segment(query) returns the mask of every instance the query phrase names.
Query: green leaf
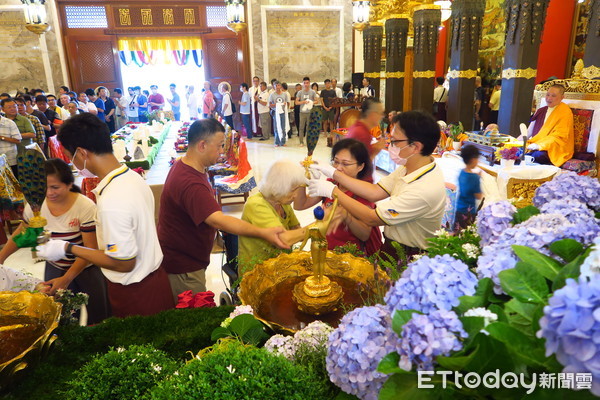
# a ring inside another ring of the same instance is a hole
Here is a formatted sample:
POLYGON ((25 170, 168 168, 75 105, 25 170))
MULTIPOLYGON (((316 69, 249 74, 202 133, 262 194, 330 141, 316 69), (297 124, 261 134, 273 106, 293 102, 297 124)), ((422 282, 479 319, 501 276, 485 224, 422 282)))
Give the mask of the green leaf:
POLYGON ((513 245, 512 248, 516 255, 525 263, 534 268, 543 276, 551 281, 555 279, 561 267, 561 263, 529 247, 516 245, 513 245))
POLYGON ((400 373, 407 374, 411 371, 406 371, 399 367, 400 355, 396 352, 392 352, 385 356, 380 362, 377 368, 377 371, 386 374, 400 373))
POLYGON ((523 222, 527 220, 531 217, 535 215, 540 214, 540 210, 535 207, 536 206, 530 205, 523 208, 517 210, 517 211, 513 216, 512 224, 515 225, 523 222))
POLYGON ((435 386, 431 389, 425 388, 418 388, 417 384, 418 380, 417 374, 412 374, 394 374, 386 381, 380 391, 378 399, 383 400, 413 399, 426 400, 440 399, 441 384, 439 375, 426 376, 432 380, 424 384, 435 386))
POLYGON ((487 303, 484 297, 480 296, 460 296, 459 299, 460 303, 456 308, 455 306, 455 311, 459 314, 463 314, 467 311, 473 308, 482 307, 486 307, 487 303))
POLYGON ((257 326, 262 328, 262 323, 256 319, 253 315, 249 314, 242 314, 235 317, 231 322, 229 326, 229 329, 231 332, 239 337, 243 337, 246 332, 252 328, 257 326))
POLYGON ((222 327, 217 327, 212 331, 211 335, 211 339, 212 341, 216 341, 219 339, 228 337, 232 336, 232 334, 229 330, 229 329, 222 327))
POLYGON ((459 371, 464 369, 467 365, 473 361, 477 354, 478 347, 468 356, 450 356, 452 357, 438 356, 435 361, 443 368, 448 370, 459 371))
POLYGON ((552 252, 562 258, 566 262, 570 262, 574 260, 577 256, 583 253, 584 249, 583 245, 576 240, 567 238, 553 242, 549 247, 552 252))
POLYGON ((542 341, 536 339, 532 339, 522 332, 509 324, 501 322, 497 322, 488 325, 485 329, 489 332, 491 337, 505 344, 515 358, 520 360, 527 365, 539 368, 544 368, 547 360, 545 356, 545 349, 542 341))
POLYGON ((498 317, 498 321, 506 322, 509 320, 508 319, 504 310, 500 305, 496 304, 491 304, 488 308, 491 312, 495 313, 498 317))
POLYGON ((591 251, 591 247, 590 247, 577 257, 563 267, 556 278, 553 282, 552 286, 552 290, 555 291, 563 287, 566 283, 566 279, 579 277, 580 273, 580 267, 591 251))
POLYGON ((342 391, 340 391, 336 397, 335 396, 334 400, 359 400, 358 397, 355 396, 342 391))
POLYGON ((485 321, 483 317, 468 316, 466 317, 464 316, 459 318, 463 325, 463 328, 467 333, 470 338, 475 336, 479 332, 483 329, 485 321))
POLYGON ((540 303, 545 303, 549 290, 545 279, 535 270, 525 267, 521 264, 517 263, 515 268, 502 271, 499 274, 501 285, 504 291, 511 296, 523 302, 540 303))
POLYGON ((243 335, 241 337, 242 342, 256 346, 257 346, 264 340, 268 339, 269 335, 268 336, 261 325, 252 327, 243 335))
POLYGON ((477 372, 481 374, 499 369, 502 371, 512 371, 514 368, 514 362, 512 358, 506 356, 508 350, 504 344, 484 333, 478 333, 473 340, 472 345, 476 350, 477 356, 472 357, 470 361, 464 368, 465 371, 470 371, 477 372))
POLYGON ((394 315, 392 322, 392 327, 394 331, 400 336, 402 332, 402 328, 406 322, 408 322, 412 317, 413 313, 420 313, 415 310, 397 310, 394 315))

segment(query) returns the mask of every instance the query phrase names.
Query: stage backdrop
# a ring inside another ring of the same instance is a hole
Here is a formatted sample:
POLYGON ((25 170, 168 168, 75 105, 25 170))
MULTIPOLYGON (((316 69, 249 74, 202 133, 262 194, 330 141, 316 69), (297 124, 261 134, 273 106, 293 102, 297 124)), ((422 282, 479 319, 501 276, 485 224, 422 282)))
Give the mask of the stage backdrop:
POLYGON ((250 16, 252 30, 250 46, 252 54, 252 66, 253 74, 268 82, 271 79, 276 78, 291 85, 301 83, 303 76, 309 76, 311 80, 321 83, 328 78, 337 78, 340 88, 344 81, 350 81, 352 70, 352 34, 351 19, 352 9, 351 2, 340 0, 312 0, 305 2, 294 0, 279 1, 277 6, 269 5, 269 0, 252 0, 248 12, 250 16))

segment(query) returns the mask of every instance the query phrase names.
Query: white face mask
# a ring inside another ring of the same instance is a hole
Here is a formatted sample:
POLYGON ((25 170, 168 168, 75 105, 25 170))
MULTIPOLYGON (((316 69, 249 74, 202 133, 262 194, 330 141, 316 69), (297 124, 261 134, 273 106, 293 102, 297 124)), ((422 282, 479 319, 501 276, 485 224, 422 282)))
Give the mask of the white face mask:
POLYGON ((78 149, 77 149, 72 158, 73 164, 78 170, 80 175, 81 175, 85 178, 90 178, 97 177, 86 168, 86 164, 87 160, 84 160, 84 164, 83 169, 79 170, 74 163, 73 159, 74 160, 75 159, 78 149))
POLYGON ((415 154, 413 154, 407 158, 404 158, 400 157, 399 153, 404 149, 410 146, 411 145, 407 145, 402 148, 399 148, 395 146, 391 145, 388 149, 389 155, 390 153, 390 158, 398 165, 405 166, 409 158, 413 156, 415 154))

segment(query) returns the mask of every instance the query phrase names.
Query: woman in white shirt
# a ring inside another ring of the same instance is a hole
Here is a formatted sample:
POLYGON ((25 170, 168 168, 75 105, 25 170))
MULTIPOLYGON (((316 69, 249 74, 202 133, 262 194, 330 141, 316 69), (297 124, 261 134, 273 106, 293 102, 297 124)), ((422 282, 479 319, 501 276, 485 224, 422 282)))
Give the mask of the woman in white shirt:
POLYGON ((229 126, 233 129, 234 127, 232 113, 233 115, 233 108, 232 110, 233 104, 232 97, 230 92, 231 88, 230 84, 226 82, 222 82, 219 86, 219 91, 222 95, 222 114, 225 120, 229 126))
MULTIPOLYGON (((46 198, 41 207, 41 216, 47 220, 46 230, 51 231, 51 238, 64 240, 74 244, 81 245, 92 248, 97 248, 95 213, 96 215, 96 206, 90 199, 80 193, 79 189, 74 183, 74 178, 68 165, 60 159, 51 159, 46 161, 45 167, 47 178, 46 198)), ((48 294, 53 295, 60 289, 69 289, 75 292, 82 292, 89 294, 89 301, 87 307, 89 324, 95 324, 100 322, 111 315, 107 294, 107 286, 104 276, 98 267, 80 258, 75 258, 68 255, 64 258, 54 262, 46 261, 44 276, 45 280, 44 284, 49 285, 48 294)), ((0 253, 0 264, 4 263, 9 256, 19 249, 11 237, 0 253)), ((19 227, 15 234, 22 232, 27 226, 27 222, 34 216, 31 207, 27 204, 24 211, 24 222, 19 227)))

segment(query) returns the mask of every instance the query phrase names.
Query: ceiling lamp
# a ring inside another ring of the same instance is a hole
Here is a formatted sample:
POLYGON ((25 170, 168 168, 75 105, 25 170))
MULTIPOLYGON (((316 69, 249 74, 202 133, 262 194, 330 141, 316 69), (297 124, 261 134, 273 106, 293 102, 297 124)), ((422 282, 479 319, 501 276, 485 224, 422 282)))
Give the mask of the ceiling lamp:
POLYGON ((353 9, 353 28, 358 31, 362 31, 369 25, 369 21, 370 7, 371 5, 370 1, 352 1, 353 9))
POLYGON ((441 21, 443 22, 449 19, 451 15, 451 9, 452 1, 448 0, 438 0, 433 2, 435 3, 433 4, 440 6, 441 8, 441 21))
POLYGON ((246 29, 247 25, 245 21, 245 12, 244 8, 245 0, 225 0, 226 5, 227 21, 228 30, 229 29, 236 33, 236 34, 245 29, 246 29))
POLYGON ((36 34, 40 35, 48 31, 49 27, 47 18, 47 14, 44 6, 45 0, 21 0, 25 7, 25 11, 26 29, 36 34))

